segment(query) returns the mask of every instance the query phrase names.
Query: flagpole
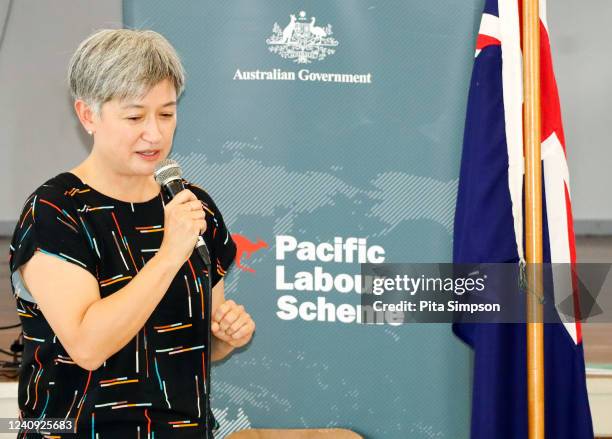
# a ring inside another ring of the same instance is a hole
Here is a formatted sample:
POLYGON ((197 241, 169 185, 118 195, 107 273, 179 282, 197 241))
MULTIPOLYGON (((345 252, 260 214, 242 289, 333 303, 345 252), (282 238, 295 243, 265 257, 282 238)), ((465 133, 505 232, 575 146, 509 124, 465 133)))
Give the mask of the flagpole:
POLYGON ((523 47, 524 119, 525 177, 525 218, 527 277, 528 292, 527 297, 527 365, 528 395, 528 425, 529 439, 545 439, 544 431, 544 341, 541 298, 542 294, 542 264, 543 260, 542 231, 541 119, 540 90, 540 39, 539 16, 539 0, 523 0, 523 31, 522 35, 523 47))

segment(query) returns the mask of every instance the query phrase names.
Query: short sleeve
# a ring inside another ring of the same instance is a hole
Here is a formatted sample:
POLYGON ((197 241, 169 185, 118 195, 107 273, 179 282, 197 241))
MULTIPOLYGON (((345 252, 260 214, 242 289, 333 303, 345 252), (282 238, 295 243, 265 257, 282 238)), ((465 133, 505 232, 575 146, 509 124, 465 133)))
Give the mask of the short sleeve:
POLYGON ((226 225, 220 212, 212 199, 205 190, 189 182, 185 182, 185 186, 190 190, 201 200, 206 213, 207 228, 203 236, 210 253, 212 265, 212 277, 211 279, 213 287, 223 278, 233 263, 236 253, 236 246, 226 225))
POLYGON ((56 188, 48 186, 42 186, 31 195, 26 201, 14 231, 10 247, 10 256, 9 263, 11 274, 27 262, 37 250, 76 265, 86 270, 97 278, 96 263, 94 248, 95 244, 73 201, 70 196, 62 193, 56 188))

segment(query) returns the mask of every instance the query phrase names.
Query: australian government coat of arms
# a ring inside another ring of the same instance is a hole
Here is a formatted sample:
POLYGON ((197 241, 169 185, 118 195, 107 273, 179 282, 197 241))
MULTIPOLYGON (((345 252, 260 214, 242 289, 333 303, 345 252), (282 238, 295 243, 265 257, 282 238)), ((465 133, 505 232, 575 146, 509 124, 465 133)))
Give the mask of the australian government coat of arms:
POLYGON ((286 59, 291 59, 295 62, 301 64, 310 63, 314 60, 323 60, 326 56, 335 53, 334 47, 338 46, 338 41, 331 37, 332 33, 332 27, 329 23, 326 27, 316 26, 316 17, 313 16, 308 19, 305 11, 300 11, 297 15, 291 14, 289 23, 283 28, 276 22, 273 27, 273 35, 266 40, 270 51, 277 54, 286 59))

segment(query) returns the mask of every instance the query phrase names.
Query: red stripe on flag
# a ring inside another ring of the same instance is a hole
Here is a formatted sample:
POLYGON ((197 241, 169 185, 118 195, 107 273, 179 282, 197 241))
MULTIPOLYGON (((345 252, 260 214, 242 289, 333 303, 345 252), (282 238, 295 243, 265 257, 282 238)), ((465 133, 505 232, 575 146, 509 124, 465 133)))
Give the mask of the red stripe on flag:
POLYGON ((549 37, 546 28, 540 20, 540 41, 541 95, 541 138, 543 142, 555 132, 563 148, 564 154, 566 150, 559 95, 553 68, 549 37))
POLYGON ((479 34, 477 38, 476 45, 476 50, 480 50, 488 46, 495 45, 501 45, 501 41, 496 38, 483 34, 479 34))

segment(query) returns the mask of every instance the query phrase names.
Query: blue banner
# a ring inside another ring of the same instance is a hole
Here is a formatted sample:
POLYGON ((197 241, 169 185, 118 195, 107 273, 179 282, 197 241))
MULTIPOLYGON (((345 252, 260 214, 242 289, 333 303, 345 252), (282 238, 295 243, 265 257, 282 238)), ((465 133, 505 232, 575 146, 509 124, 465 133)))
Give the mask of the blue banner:
POLYGON ((226 281, 226 296, 246 306, 258 326, 252 343, 212 369, 213 411, 221 425, 220 437, 244 428, 349 428, 369 438, 468 438, 470 413, 471 352, 453 335, 448 324, 392 325, 360 325, 360 263, 451 262, 453 221, 468 86, 482 1, 350 0, 296 2, 275 0, 187 1, 182 2, 126 0, 123 7, 126 27, 150 28, 163 34, 177 48, 187 70, 187 87, 179 105, 178 126, 172 157, 182 165, 185 177, 206 189, 216 201, 238 246, 237 261, 226 281))

